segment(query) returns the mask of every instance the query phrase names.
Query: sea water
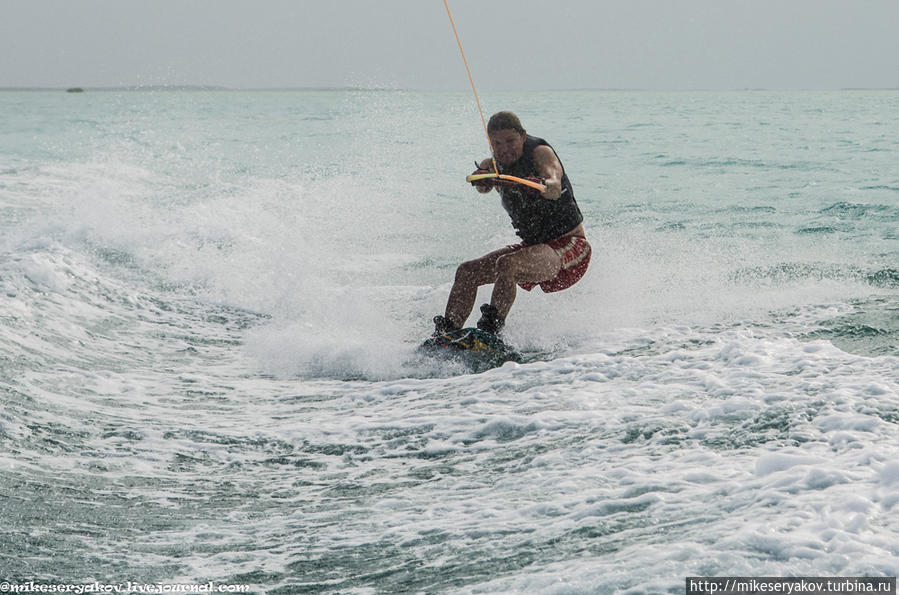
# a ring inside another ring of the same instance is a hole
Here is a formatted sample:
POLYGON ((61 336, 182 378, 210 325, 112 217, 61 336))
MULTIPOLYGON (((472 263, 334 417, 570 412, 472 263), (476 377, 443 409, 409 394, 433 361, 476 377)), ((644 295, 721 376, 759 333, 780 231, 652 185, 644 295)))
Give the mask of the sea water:
POLYGON ((899 91, 672 93, 626 92, 482 93, 486 112, 510 109, 555 146, 572 180, 595 254, 585 279, 562 294, 520 293, 507 323, 507 342, 538 357, 478 374, 417 357, 415 350, 443 309, 457 263, 517 240, 496 195, 476 194, 463 179, 488 152, 476 107, 468 94, 391 91, 89 91, 85 93, 0 92, 0 579, 20 583, 245 585, 253 592, 292 593, 680 593, 686 576, 896 576, 899 571, 899 91))

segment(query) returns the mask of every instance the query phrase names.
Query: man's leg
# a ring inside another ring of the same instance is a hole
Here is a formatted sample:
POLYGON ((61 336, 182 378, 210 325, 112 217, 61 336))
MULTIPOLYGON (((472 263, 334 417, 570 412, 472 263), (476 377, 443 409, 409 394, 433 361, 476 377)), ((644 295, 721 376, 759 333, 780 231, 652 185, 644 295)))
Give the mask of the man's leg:
POLYGON ((453 286, 448 299, 444 316, 459 329, 464 325, 472 311, 477 297, 477 291, 480 286, 495 283, 497 276, 497 262, 500 258, 520 250, 520 247, 505 247, 474 260, 463 262, 457 269, 453 286))
POLYGON ((516 297, 518 282, 540 282, 549 280, 556 276, 560 270, 562 265, 561 256, 552 248, 545 244, 539 244, 518 250, 512 253, 500 254, 495 261, 495 283, 490 304, 497 308, 497 314, 504 320, 508 314, 516 297))

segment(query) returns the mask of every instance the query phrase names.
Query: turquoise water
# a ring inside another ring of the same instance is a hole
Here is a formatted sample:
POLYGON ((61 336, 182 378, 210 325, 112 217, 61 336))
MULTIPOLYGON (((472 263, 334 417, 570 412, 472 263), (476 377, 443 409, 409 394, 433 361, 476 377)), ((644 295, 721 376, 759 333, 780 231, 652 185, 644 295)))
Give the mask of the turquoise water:
POLYGON ((229 92, 88 92, 0 92, 0 545, 0 575, 8 581, 247 584, 254 592, 387 593, 423 592, 680 593, 686 576, 898 575, 899 413, 899 92, 625 92, 497 93, 482 97, 487 112, 514 109, 530 131, 553 142, 573 182, 595 253, 585 280, 560 295, 520 294, 508 322, 508 342, 542 357, 479 374, 418 359, 413 351, 443 308, 456 264, 516 239, 496 196, 476 194, 463 182, 487 144, 468 94, 389 91, 229 92))

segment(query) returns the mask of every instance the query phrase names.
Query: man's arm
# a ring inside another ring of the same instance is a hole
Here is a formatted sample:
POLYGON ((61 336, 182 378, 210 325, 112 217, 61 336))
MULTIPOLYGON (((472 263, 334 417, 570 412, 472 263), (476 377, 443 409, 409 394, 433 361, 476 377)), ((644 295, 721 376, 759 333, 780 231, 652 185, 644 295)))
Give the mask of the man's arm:
POLYGON ((553 150, 549 146, 541 145, 534 149, 533 157, 535 168, 539 176, 543 178, 547 187, 546 191, 540 195, 545 199, 556 200, 561 196, 562 190, 561 184, 563 173, 563 168, 558 158, 553 150))

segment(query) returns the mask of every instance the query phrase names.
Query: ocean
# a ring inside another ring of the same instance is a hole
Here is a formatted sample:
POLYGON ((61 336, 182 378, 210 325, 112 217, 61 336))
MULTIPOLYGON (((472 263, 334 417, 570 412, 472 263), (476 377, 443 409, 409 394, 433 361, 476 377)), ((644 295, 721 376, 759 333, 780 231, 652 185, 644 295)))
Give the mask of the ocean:
POLYGON ((85 93, 0 91, 0 576, 6 584, 215 585, 266 593, 681 593, 689 576, 897 576, 899 566, 899 91, 781 92, 481 92, 485 111, 514 110, 529 131, 553 143, 573 183, 594 254, 585 279, 562 293, 520 292, 505 329, 508 342, 534 357, 480 373, 415 354, 443 309, 457 263, 517 240, 496 195, 478 195, 463 180, 488 149, 471 93, 374 90, 269 91, 89 90, 85 93))

